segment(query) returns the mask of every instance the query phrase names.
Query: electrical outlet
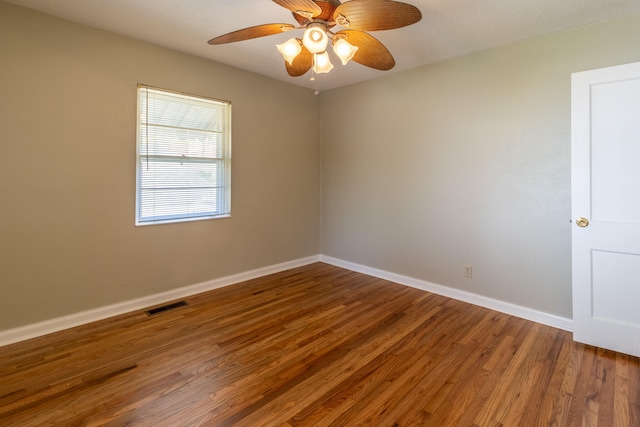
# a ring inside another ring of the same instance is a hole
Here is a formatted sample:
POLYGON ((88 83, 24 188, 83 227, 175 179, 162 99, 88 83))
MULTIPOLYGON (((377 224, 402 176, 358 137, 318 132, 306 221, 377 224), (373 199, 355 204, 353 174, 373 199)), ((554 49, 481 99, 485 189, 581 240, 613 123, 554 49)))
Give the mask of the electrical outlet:
POLYGON ((464 268, 464 277, 468 278, 472 278, 472 265, 465 265, 464 268))

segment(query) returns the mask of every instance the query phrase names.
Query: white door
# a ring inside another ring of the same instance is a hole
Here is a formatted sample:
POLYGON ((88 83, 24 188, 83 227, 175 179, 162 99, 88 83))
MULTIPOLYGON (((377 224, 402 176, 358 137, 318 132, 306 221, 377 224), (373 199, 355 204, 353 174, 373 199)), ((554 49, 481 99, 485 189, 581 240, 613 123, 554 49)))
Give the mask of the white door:
POLYGON ((573 327, 575 340, 581 342, 633 355, 640 356, 640 62, 572 74, 572 216, 573 327))

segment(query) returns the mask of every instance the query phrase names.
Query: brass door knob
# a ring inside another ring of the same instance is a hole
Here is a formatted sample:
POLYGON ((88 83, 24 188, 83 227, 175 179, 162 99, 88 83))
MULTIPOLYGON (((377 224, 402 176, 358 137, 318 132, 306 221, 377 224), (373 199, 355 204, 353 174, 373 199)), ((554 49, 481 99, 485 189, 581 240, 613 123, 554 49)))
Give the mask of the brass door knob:
POLYGON ((576 219, 576 225, 583 228, 588 226, 589 224, 589 220, 583 217, 580 217, 576 219))

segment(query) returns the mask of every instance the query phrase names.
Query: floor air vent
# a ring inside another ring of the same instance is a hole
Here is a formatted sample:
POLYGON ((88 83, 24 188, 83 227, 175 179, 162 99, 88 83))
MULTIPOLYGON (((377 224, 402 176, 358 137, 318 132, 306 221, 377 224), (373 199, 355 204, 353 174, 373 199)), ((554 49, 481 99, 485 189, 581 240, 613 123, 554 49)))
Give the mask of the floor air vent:
POLYGON ((153 315, 157 314, 176 308, 188 305, 186 301, 181 301, 173 303, 167 305, 148 310, 147 309, 146 314, 150 316, 153 315))

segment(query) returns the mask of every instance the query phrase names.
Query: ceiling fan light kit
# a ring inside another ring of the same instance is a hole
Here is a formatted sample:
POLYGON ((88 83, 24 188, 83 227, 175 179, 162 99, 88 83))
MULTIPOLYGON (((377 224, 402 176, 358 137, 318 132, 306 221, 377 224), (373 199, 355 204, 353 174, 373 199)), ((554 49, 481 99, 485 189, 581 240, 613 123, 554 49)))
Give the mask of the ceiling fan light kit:
POLYGON ((289 64, 292 65, 293 61, 302 51, 302 41, 296 38, 292 38, 285 42, 276 46, 278 50, 289 64))
POLYGON ((314 54, 313 71, 318 74, 321 73, 327 73, 333 69, 334 67, 330 60, 328 53, 326 52, 318 53, 314 54))
POLYGON ((314 73, 328 73, 334 67, 326 50, 330 39, 334 53, 341 61, 344 66, 351 60, 377 70, 389 70, 396 64, 392 55, 382 43, 366 32, 394 29, 413 24, 421 20, 421 11, 412 5, 392 0, 352 0, 342 3, 338 0, 272 0, 277 4, 290 10, 298 23, 298 27, 288 24, 265 24, 242 29, 213 38, 207 43, 214 45, 227 43, 271 35, 293 30, 304 30, 302 38, 292 38, 281 44, 275 46, 284 58, 286 70, 290 76, 302 76, 310 70, 314 73), (334 25, 345 26, 346 30, 332 32, 334 25))
POLYGON ((343 38, 338 39, 334 38, 333 45, 333 49, 335 54, 340 58, 343 65, 346 65, 354 56, 359 47, 352 45, 343 38))
POLYGON ((329 37, 325 29, 323 24, 319 22, 313 22, 308 24, 303 36, 302 41, 303 44, 311 53, 318 54, 326 51, 326 48, 328 43, 329 37))

